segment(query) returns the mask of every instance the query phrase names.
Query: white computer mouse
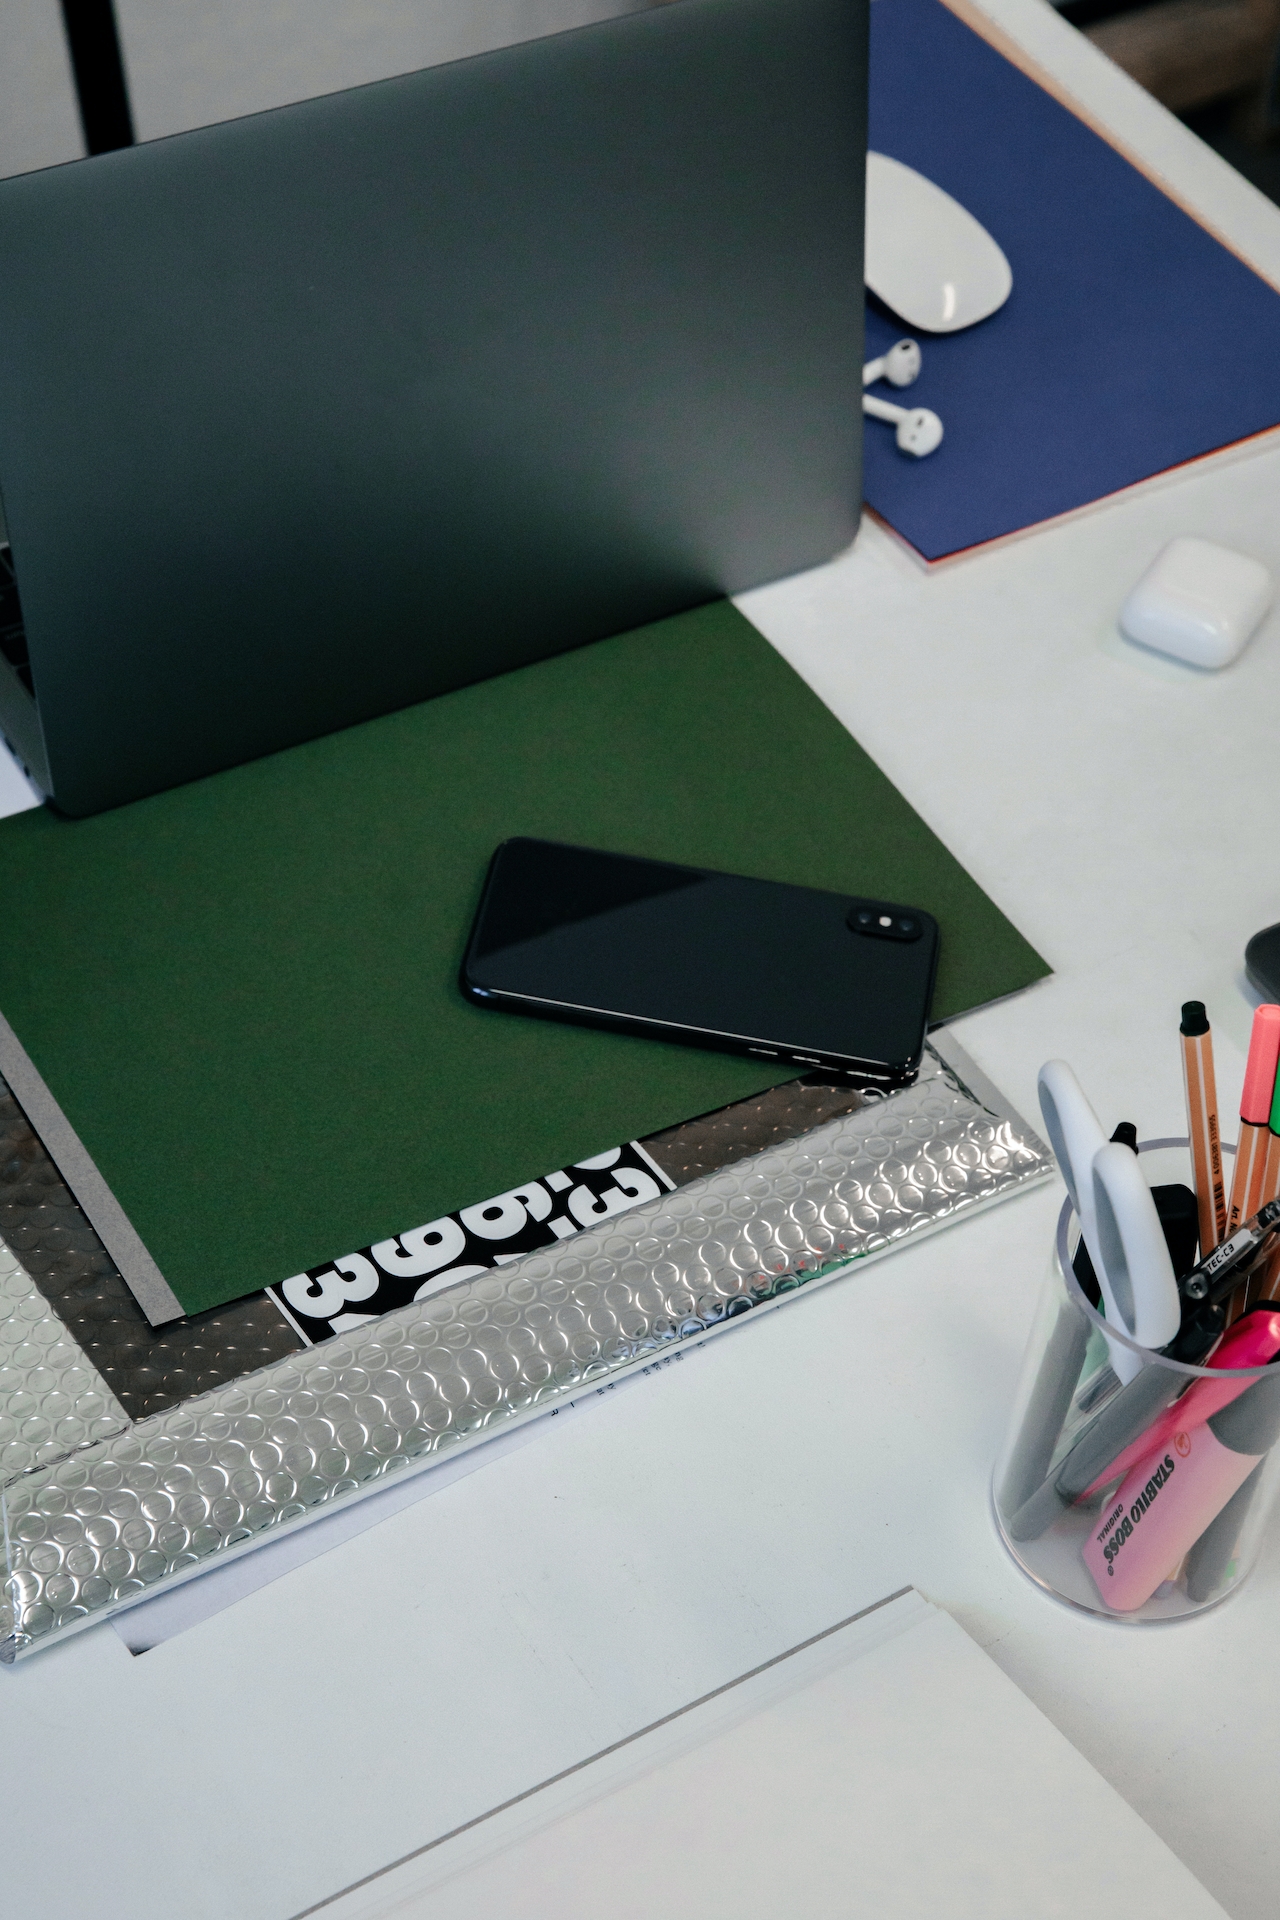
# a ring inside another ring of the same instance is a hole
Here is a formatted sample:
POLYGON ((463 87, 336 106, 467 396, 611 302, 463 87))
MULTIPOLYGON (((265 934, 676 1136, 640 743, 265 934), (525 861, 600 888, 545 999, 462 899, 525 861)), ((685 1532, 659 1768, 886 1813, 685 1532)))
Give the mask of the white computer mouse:
POLYGON ((1013 277, 1006 255, 982 225, 952 197, 911 167, 873 150, 866 157, 866 282, 868 289, 914 329, 949 333, 972 325, 996 311, 1009 296, 1013 277))

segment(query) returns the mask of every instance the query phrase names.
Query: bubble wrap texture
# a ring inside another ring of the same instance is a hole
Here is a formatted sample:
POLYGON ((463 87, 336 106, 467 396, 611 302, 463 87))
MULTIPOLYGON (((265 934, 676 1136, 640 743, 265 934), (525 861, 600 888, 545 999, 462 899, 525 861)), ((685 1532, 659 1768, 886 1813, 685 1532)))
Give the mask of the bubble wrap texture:
POLYGON ((1050 1170, 1047 1148, 1015 1115, 981 1104, 931 1054, 917 1084, 618 1216, 614 1220, 185 1403, 13 1483, 1 1497, 8 1568, 0 1656, 7 1661, 132 1600, 331 1502, 617 1375, 674 1342, 706 1335, 754 1305, 777 1298, 1016 1189, 1050 1170))
POLYGON ((127 1427, 127 1416, 110 1389, 49 1307, 7 1245, 0 1239, 0 1482, 7 1482, 127 1427))
MULTIPOLYGON (((269 1297, 262 1293, 153 1329, 4 1080, 0 1075, 0 1235, 18 1257, 41 1294, 131 1419, 156 1413, 297 1351, 304 1344, 269 1297)), ((0 1483, 9 1478, 0 1452, 0 1483)))

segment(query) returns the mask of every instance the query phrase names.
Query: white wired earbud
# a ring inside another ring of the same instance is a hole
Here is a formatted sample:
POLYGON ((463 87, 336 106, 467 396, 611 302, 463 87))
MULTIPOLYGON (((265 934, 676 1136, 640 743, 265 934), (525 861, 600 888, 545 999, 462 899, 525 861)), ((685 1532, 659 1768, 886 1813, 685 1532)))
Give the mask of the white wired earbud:
MULTIPOLYGON (((901 450, 919 459, 936 450, 943 437, 943 426, 938 416, 930 410, 921 408, 908 410, 863 392, 863 414, 893 423, 897 426, 896 443, 901 450)), ((863 365, 863 388, 882 379, 899 388, 911 385, 920 374, 922 358, 919 346, 913 339, 905 338, 900 340, 883 355, 863 365)))
POLYGON ((921 371, 921 351, 917 343, 908 337, 900 340, 882 356, 866 363, 863 368, 862 383, 865 388, 882 378, 896 387, 906 387, 915 381, 921 371))
POLYGON ((938 415, 928 409, 920 408, 908 410, 864 393, 863 400, 863 414, 897 424, 896 441, 900 449, 918 458, 923 457, 937 449, 943 438, 943 425, 938 415))

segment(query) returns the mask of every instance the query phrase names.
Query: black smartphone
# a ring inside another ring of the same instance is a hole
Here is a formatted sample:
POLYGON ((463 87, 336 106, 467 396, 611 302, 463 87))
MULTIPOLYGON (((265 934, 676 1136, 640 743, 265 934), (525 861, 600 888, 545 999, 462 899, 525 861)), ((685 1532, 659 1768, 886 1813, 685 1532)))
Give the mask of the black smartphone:
POLYGON ((936 970, 940 934, 934 917, 920 908, 527 838, 504 841, 492 859, 461 972, 462 990, 474 1003, 797 1064, 896 1086, 911 1081, 919 1067, 936 970))

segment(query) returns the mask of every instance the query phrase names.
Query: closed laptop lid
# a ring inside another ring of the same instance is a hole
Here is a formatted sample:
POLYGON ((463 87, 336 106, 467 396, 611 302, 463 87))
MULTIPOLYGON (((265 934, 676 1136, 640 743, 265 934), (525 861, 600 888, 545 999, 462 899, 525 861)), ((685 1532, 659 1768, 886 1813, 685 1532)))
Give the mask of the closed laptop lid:
POLYGON ((0 476, 53 795, 65 812, 87 814, 827 558, 853 536, 859 504, 865 9, 842 0, 687 0, 662 8, 0 183, 0 476))

